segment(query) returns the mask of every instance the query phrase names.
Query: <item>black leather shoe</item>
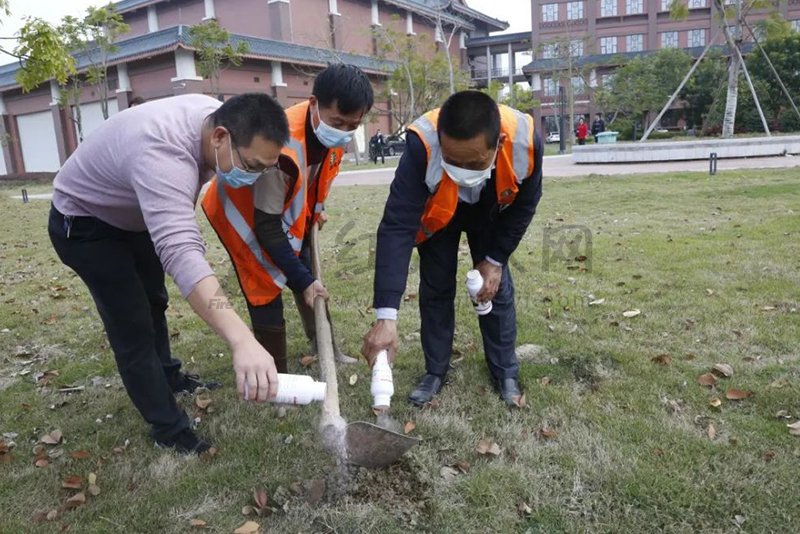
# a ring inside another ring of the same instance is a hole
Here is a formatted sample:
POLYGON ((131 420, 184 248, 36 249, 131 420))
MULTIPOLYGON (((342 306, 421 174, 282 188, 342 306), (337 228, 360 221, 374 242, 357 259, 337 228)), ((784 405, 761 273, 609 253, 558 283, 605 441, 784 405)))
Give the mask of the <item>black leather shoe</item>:
POLYGON ((184 429, 171 439, 162 441, 156 441, 156 447, 162 449, 173 449, 179 453, 186 454, 192 454, 201 455, 214 449, 211 444, 199 438, 189 429, 184 429))
POLYGON ((201 381, 199 376, 195 374, 187 374, 181 372, 175 382, 170 386, 174 394, 191 394, 200 389, 214 390, 222 386, 220 383, 215 381, 201 381))
POLYGON ((413 404, 418 407, 420 407, 431 401, 434 396, 440 392, 444 384, 444 378, 431 374, 425 374, 414 391, 410 395, 408 399, 413 404))
POLYGON ((518 379, 514 378, 506 378, 504 379, 496 380, 495 384, 500 394, 500 396, 505 403, 511 406, 519 406, 518 402, 520 397, 522 396, 522 393, 518 379))

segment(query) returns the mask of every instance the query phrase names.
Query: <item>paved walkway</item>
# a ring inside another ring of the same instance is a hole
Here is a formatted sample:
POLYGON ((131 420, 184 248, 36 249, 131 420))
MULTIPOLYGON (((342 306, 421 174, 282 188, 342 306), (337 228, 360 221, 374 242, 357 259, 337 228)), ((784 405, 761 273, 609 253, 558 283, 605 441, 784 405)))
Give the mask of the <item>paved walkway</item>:
MULTIPOLYGON (((708 172, 709 164, 707 160, 649 163, 611 164, 589 164, 579 165, 572 162, 571 155, 556 155, 544 157, 544 172, 546 178, 585 176, 590 174, 601 175, 613 175, 647 173, 692 172, 690 171, 708 172)), ((724 159, 718 161, 718 170, 781 168, 793 168, 800 167, 800 156, 724 159)), ((391 168, 341 172, 333 186, 378 185, 389 185, 394 177, 395 169, 391 168)), ((29 200, 52 199, 52 192, 41 194, 29 194, 29 200)), ((12 195, 11 198, 21 200, 21 195, 12 195)))

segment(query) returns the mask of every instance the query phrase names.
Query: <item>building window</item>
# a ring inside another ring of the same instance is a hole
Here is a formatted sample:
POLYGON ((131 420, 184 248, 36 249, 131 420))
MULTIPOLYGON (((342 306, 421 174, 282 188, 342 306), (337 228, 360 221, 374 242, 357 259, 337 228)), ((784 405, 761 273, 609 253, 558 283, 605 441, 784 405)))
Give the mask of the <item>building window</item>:
POLYGON ((545 78, 543 81, 544 92, 544 96, 552 97, 557 95, 558 91, 557 86, 555 79, 551 78, 545 78))
POLYGON ((585 93, 585 83, 583 78, 579 76, 573 76, 571 79, 571 85, 573 94, 581 94, 585 93))
POLYGON ((558 5, 554 3, 549 4, 544 4, 541 6, 542 10, 542 22, 553 22, 558 20, 558 5))
POLYGON ((329 0, 329 13, 332 14, 339 14, 338 9, 338 0, 329 0))
POLYGON ((704 47, 706 44, 706 29, 696 29, 688 31, 688 47, 704 47))
POLYGON ((601 77, 601 83, 604 88, 610 88, 610 86, 613 82, 614 76, 614 74, 610 73, 608 74, 602 74, 601 77))
POLYGON ((630 15, 637 14, 643 14, 643 0, 626 0, 626 14, 630 15))
POLYGON ((529 64, 532 60, 532 51, 516 51, 514 54, 514 74, 519 75, 523 74, 522 70, 525 65, 529 64))
POLYGON ((636 34, 634 35, 630 35, 626 37, 626 52, 641 52, 644 48, 643 44, 644 40, 644 34, 636 34))
POLYGON ((796 32, 800 32, 800 18, 799 20, 795 20, 791 21, 792 29, 796 32))
POLYGON ((578 20, 584 18, 584 5, 582 1, 578 1, 576 2, 569 2, 567 5, 567 16, 568 20, 578 20))
POLYGON ((584 55, 584 44, 583 40, 572 40, 570 43, 570 57, 579 57, 584 55))
POLYGON ((618 51, 618 40, 616 36, 611 37, 604 37, 600 39, 600 50, 601 54, 616 54, 618 51))
POLYGON ((661 32, 661 49, 670 48, 678 48, 678 31, 671 31, 669 32, 661 32))
POLYGON ((606 17, 617 16, 618 2, 617 0, 601 0, 601 17, 606 17))
POLYGON ((706 6, 706 0, 689 0, 688 7, 691 9, 698 9, 705 8, 706 6))
POLYGON ((547 43, 543 45, 542 54, 542 59, 553 59, 557 57, 557 43, 547 43))
POLYGON ((670 11, 670 5, 672 1, 673 0, 660 0, 660 11, 664 12, 665 11, 670 11))

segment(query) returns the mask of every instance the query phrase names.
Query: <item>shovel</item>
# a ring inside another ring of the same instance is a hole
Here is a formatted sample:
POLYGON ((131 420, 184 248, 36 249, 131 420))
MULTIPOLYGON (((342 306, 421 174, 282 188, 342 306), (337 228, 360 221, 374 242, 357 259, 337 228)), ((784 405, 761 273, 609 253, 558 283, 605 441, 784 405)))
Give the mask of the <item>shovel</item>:
MULTIPOLYGON (((357 422, 346 424, 340 414, 337 377, 330 325, 327 316, 325 300, 320 296, 314 299, 314 308, 317 338, 317 349, 322 381, 327 384, 327 391, 323 406, 320 429, 324 442, 331 452, 353 464, 370 469, 378 469, 386 467, 394 463, 413 446, 419 443, 420 439, 407 436, 368 422, 357 422)), ((312 269, 313 276, 322 283, 318 241, 318 226, 313 224, 310 237, 312 269)))

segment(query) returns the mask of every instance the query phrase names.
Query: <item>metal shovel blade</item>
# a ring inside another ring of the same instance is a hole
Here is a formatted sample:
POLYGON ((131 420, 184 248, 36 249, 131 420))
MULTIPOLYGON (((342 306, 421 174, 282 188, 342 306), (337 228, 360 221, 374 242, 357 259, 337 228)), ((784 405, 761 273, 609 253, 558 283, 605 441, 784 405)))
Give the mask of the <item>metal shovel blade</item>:
POLYGON ((352 464, 371 469, 379 469, 387 467, 395 462, 411 448, 419 443, 420 439, 403 435, 367 422, 355 422, 347 425, 347 432, 346 436, 348 460, 352 464))

